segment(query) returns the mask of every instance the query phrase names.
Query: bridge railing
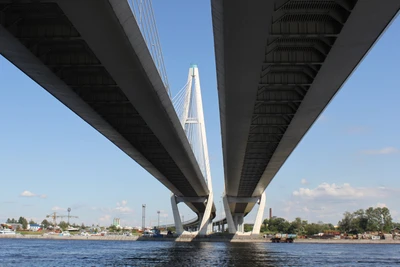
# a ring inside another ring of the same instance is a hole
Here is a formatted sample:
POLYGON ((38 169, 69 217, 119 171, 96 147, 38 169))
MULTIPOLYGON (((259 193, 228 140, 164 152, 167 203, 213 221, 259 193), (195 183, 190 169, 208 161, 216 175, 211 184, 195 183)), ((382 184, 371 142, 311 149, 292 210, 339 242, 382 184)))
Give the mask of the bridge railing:
POLYGON ((149 51, 157 68, 161 78, 168 93, 171 97, 169 86, 166 70, 164 62, 163 57, 161 46, 159 39, 156 23, 151 0, 127 0, 127 1, 138 24, 149 51))

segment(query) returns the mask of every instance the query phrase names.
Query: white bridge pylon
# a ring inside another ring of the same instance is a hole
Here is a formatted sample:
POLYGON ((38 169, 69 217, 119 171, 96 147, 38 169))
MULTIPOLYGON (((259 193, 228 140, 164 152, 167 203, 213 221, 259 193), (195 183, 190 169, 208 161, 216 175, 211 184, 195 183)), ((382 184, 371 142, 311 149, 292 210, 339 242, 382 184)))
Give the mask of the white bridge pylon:
MULTIPOLYGON (((189 70, 187 82, 183 88, 179 91, 172 101, 176 111, 190 144, 204 178, 207 184, 210 193, 206 201, 206 208, 204 214, 199 214, 200 218, 199 230, 198 234, 203 235, 210 233, 212 230, 211 214, 213 205, 213 194, 207 142, 203 109, 199 73, 197 65, 192 64, 189 70)), ((177 234, 181 234, 184 232, 177 205, 181 198, 178 198, 172 193, 171 202, 177 234)))

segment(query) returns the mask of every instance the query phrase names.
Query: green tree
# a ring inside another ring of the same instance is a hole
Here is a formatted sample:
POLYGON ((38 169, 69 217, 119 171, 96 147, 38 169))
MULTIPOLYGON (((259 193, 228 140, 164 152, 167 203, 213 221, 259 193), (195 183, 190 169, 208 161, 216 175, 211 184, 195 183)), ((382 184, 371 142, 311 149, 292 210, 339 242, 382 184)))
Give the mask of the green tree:
POLYGON ((379 208, 381 207, 375 208, 371 207, 366 210, 367 219, 368 217, 368 222, 367 227, 369 231, 382 231, 389 232, 392 228, 392 217, 391 217, 389 209, 387 207, 379 208))
POLYGON ((68 223, 64 221, 62 221, 57 225, 63 230, 64 230, 68 228, 68 223))
POLYGON ((18 223, 18 221, 16 221, 13 217, 12 219, 8 218, 6 222, 7 223, 18 223))
POLYGON ((112 225, 107 229, 111 232, 115 232, 117 229, 118 228, 114 225, 112 225))
POLYGON ((23 217, 20 217, 18 221, 18 224, 19 222, 22 226, 22 229, 26 230, 28 225, 28 221, 23 217))
POLYGON ((380 228, 381 224, 380 222, 382 218, 381 218, 379 210, 372 208, 374 207, 369 207, 365 212, 368 220, 367 225, 367 230, 370 231, 379 231, 381 227, 380 228))
POLYGON ((51 224, 50 222, 45 219, 41 222, 41 224, 43 228, 43 229, 47 229, 51 224))
POLYGON ((353 225, 352 224, 354 216, 353 214, 347 211, 342 215, 344 216, 342 220, 338 222, 338 225, 341 231, 347 233, 351 232, 353 229, 353 225))
POLYGON ((382 228, 384 232, 390 232, 393 227, 392 217, 391 217, 389 209, 387 207, 383 207, 381 210, 381 214, 383 222, 382 228))
POLYGON ((324 231, 322 230, 323 226, 324 225, 314 223, 310 223, 312 224, 308 224, 305 228, 305 231, 307 235, 312 235, 317 234, 324 231))
POLYGON ((341 230, 342 231, 348 233, 362 233, 368 231, 379 231, 390 232, 393 226, 392 219, 389 209, 385 207, 381 208, 380 207, 376 208, 370 207, 366 210, 360 209, 352 213, 346 211, 342 220, 338 224, 341 230))
POLYGON ((290 223, 290 227, 289 228, 288 233, 300 235, 304 235, 305 233, 305 226, 308 224, 307 221, 302 221, 300 217, 296 217, 295 220, 290 223))
POLYGON ((368 218, 364 210, 363 209, 359 209, 353 213, 353 217, 352 226, 353 231, 357 232, 358 233, 363 233, 366 231, 367 231, 368 222, 368 218))
POLYGON ((268 227, 269 219, 264 219, 261 229, 262 232, 267 231, 268 228, 266 227, 268 227))
POLYGON ((287 233, 289 229, 290 225, 290 223, 283 218, 275 217, 274 217, 270 219, 268 225, 268 230, 272 232, 281 233, 287 233))
POLYGON ((251 224, 244 224, 244 230, 245 232, 249 232, 253 230, 253 226, 255 225, 251 224))
POLYGON ((29 224, 36 224, 36 222, 35 222, 31 219, 29 222, 29 224))

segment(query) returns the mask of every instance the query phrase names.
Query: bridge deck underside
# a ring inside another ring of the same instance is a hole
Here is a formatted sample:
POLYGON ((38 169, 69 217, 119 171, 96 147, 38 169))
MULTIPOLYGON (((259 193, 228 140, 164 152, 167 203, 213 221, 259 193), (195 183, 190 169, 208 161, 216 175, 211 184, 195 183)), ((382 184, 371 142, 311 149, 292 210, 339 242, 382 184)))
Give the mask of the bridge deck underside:
MULTIPOLYGON (((15 37, 33 54, 70 88, 149 161, 155 167, 185 196, 197 196, 195 191, 164 147, 104 67, 81 36, 56 3, 42 3, 34 1, 30 3, 22 3, 22 1, 0 1, 0 24, 15 37)), ((204 204, 192 204, 200 211, 204 211, 204 204)))
MULTIPOLYGON (((356 1, 341 1, 325 0, 323 1, 288 1, 275 5, 275 10, 272 17, 272 23, 265 49, 265 56, 263 60, 254 108, 239 186, 238 197, 250 197, 253 193, 279 143, 292 120, 320 69, 348 17, 356 1)), ((238 212, 243 211, 244 203, 236 206, 238 212)))
MULTIPOLYGON (((212 0, 212 11, 221 123, 225 176, 225 192, 230 199, 241 198, 260 197, 286 160, 318 117, 395 16, 400 7, 400 1, 389 0, 383 4, 377 1, 337 0, 291 0, 257 1, 247 4, 238 1, 212 0)), ((232 213, 246 214, 251 211, 256 203, 243 203, 232 201, 229 206, 232 213)))

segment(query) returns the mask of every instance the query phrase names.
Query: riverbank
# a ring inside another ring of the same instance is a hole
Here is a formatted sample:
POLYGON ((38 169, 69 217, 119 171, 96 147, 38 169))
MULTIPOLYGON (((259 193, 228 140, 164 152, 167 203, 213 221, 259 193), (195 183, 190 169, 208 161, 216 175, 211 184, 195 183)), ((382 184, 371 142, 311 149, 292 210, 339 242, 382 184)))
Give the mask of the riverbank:
POLYGON ((297 239, 293 242, 296 243, 300 243, 321 244, 400 244, 400 240, 386 239, 373 240, 371 239, 297 239))
MULTIPOLYGON (((56 240, 85 240, 92 241, 96 240, 101 241, 152 241, 175 242, 225 242, 234 243, 238 242, 251 243, 271 243, 270 239, 265 239, 261 237, 241 236, 219 236, 199 237, 187 236, 158 238, 134 236, 113 235, 101 236, 85 236, 73 235, 69 236, 49 235, 20 235, 0 235, 0 238, 5 239, 33 239, 56 240)), ((385 239, 387 240, 355 239, 295 239, 293 243, 304 244, 379 244, 400 244, 400 240, 393 240, 385 239)))
POLYGON ((17 235, 0 235, 0 238, 17 239, 38 239, 69 240, 104 240, 125 241, 135 241, 140 237, 138 236, 125 236, 121 235, 97 236, 85 236, 73 235, 69 236, 49 235, 21 235, 15 234, 17 235))
POLYGON ((0 235, 0 238, 19 239, 34 239, 57 240, 87 240, 94 241, 92 240, 115 241, 148 241, 171 242, 269 242, 261 237, 252 237, 254 238, 246 237, 218 236, 198 237, 190 235, 184 235, 177 237, 152 237, 130 236, 117 235, 95 236, 85 236, 73 235, 69 236, 49 235, 20 235, 0 235))

